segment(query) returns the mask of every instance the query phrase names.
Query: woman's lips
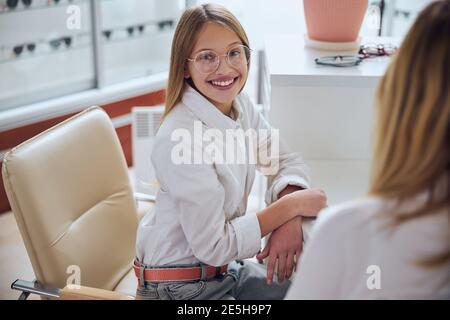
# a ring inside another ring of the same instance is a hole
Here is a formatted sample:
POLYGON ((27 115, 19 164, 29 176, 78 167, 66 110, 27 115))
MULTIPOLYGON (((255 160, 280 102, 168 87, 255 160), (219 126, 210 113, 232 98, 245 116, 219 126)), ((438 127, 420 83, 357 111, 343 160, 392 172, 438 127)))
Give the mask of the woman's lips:
POLYGON ((234 77, 236 78, 225 79, 221 79, 208 81, 208 83, 216 89, 219 90, 228 90, 234 86, 234 84, 238 82, 239 81, 237 81, 239 77, 234 77))

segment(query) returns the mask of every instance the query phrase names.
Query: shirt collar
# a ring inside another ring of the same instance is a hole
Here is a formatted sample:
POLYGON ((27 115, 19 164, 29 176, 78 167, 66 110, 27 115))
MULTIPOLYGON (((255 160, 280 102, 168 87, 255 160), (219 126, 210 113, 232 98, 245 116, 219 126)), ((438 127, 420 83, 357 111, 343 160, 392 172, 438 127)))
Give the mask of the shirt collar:
POLYGON ((221 129, 234 129, 238 128, 238 123, 242 117, 242 107, 236 98, 233 102, 233 111, 236 121, 225 115, 207 99, 196 90, 187 84, 182 100, 182 103, 192 111, 194 115, 209 127, 221 129))

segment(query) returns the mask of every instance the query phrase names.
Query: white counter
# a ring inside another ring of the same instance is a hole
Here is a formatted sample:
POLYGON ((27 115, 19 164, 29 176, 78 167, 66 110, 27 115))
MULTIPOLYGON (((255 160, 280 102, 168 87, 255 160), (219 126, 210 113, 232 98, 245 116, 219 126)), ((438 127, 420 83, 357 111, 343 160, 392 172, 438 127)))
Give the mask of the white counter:
MULTIPOLYGON (((380 78, 384 73, 390 61, 389 57, 380 57, 364 60, 359 66, 344 68, 316 65, 314 59, 321 56, 341 54, 355 54, 355 52, 332 52, 309 49, 304 47, 303 36, 281 35, 266 36, 265 44, 266 56, 263 86, 263 102, 268 111, 268 119, 274 127, 280 129, 280 135, 291 147, 294 151, 299 151, 303 156, 306 163, 311 169, 313 185, 324 188, 329 197, 329 203, 333 204, 364 195, 367 191, 370 167, 371 149, 371 132, 373 116, 372 112, 375 89, 380 78)), ((364 44, 369 42, 398 44, 398 39, 386 38, 362 40, 364 44)))
MULTIPOLYGON (((383 75, 390 59, 389 57, 381 57, 366 60, 357 67, 349 68, 341 68, 325 66, 320 66, 314 63, 314 59, 318 57, 330 55, 336 55, 355 54, 355 51, 343 51, 337 52, 324 51, 313 49, 305 49, 303 37, 299 36, 285 35, 272 35, 266 37, 265 46, 270 77, 273 85, 325 86, 364 87, 371 87, 375 86, 380 76, 383 75)), ((370 38, 361 43, 398 43, 398 40, 390 38, 370 38)))

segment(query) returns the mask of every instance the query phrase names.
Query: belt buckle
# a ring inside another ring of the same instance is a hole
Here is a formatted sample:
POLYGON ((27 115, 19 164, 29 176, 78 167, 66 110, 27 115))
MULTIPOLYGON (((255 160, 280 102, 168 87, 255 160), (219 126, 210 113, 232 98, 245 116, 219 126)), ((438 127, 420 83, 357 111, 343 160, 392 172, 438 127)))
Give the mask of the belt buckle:
POLYGON ((217 267, 216 268, 216 276, 221 274, 221 270, 222 268, 223 267, 219 266, 217 267))

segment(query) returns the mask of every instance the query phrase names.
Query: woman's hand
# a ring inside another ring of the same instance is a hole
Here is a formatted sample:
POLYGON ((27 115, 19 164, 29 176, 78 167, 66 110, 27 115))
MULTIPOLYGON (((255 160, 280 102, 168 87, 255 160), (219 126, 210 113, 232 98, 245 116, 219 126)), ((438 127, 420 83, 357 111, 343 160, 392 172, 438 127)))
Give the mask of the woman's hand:
POLYGON ((287 195, 283 199, 279 199, 282 201, 285 199, 289 201, 294 205, 300 216, 311 217, 317 216, 320 211, 327 206, 327 198, 325 193, 322 189, 315 188, 311 189, 306 189, 293 192, 287 195))
POLYGON ((296 266, 302 251, 302 243, 303 238, 301 224, 302 220, 302 216, 307 216, 312 217, 317 216, 318 212, 326 206, 327 199, 323 190, 319 189, 300 189, 294 186, 287 186, 279 195, 279 201, 288 201, 290 205, 295 206, 295 210, 301 215, 287 222, 272 232, 264 250, 255 257, 260 261, 268 257, 267 270, 267 280, 268 284, 272 284, 276 263, 278 261, 277 273, 279 282, 283 282, 285 278, 290 278, 296 266))
POLYGON ((296 267, 296 265, 302 251, 302 243, 303 238, 301 225, 302 219, 301 217, 296 217, 272 232, 264 250, 255 257, 259 260, 262 260, 268 257, 267 268, 267 283, 272 284, 274 272, 276 271, 279 283, 282 283, 287 278, 289 279, 296 267), (278 270, 275 270, 276 262, 278 261, 278 270))

